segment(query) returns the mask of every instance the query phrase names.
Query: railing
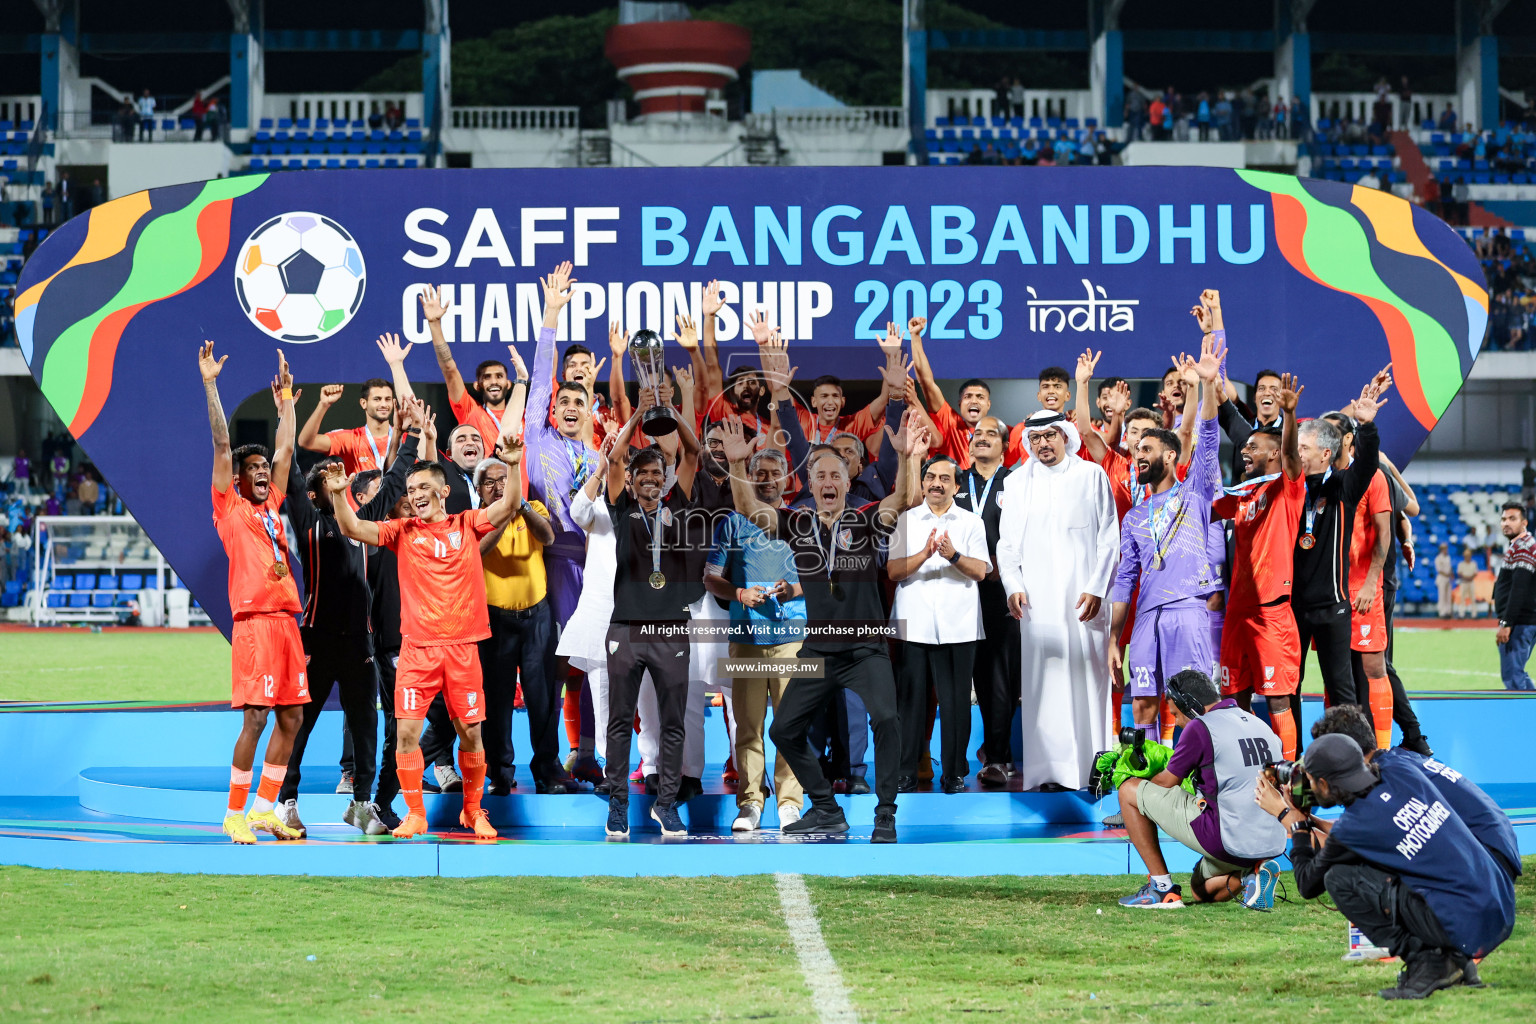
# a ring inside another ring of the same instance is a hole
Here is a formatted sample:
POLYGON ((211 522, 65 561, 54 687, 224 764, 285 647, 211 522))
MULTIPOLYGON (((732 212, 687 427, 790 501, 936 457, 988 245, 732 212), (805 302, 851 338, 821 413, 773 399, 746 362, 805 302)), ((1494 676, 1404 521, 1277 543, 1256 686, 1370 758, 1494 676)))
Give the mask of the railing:
POLYGON ((930 127, 935 117, 1015 116, 1048 118, 1053 117, 1085 119, 1099 116, 1093 107, 1091 91, 1087 90, 1025 90, 1022 113, 1011 102, 999 103, 996 90, 984 88, 930 89, 926 91, 926 111, 930 127))
POLYGON ((899 107, 837 107, 831 108, 778 108, 766 113, 752 113, 745 116, 744 121, 750 130, 815 131, 834 132, 867 130, 874 128, 903 128, 903 110, 899 107))
MULTIPOLYGON (((1340 120, 1346 117, 1368 125, 1374 120, 1374 107, 1377 101, 1375 92, 1331 93, 1314 92, 1311 97, 1311 123, 1315 126, 1320 118, 1340 120)), ((1406 105, 1394 91, 1385 98, 1391 109, 1391 122, 1389 128, 1414 128, 1425 120, 1437 120, 1447 107, 1456 108, 1456 97, 1452 94, 1414 94, 1406 105)))
POLYGON ((423 98, 420 92, 392 94, 391 93, 304 93, 296 94, 268 93, 263 98, 261 118, 288 119, 367 120, 371 114, 383 114, 391 104, 402 109, 406 118, 422 119, 424 109, 423 98))
POLYGON ((559 130, 579 127, 579 107, 452 107, 450 125, 454 129, 499 130, 559 130))

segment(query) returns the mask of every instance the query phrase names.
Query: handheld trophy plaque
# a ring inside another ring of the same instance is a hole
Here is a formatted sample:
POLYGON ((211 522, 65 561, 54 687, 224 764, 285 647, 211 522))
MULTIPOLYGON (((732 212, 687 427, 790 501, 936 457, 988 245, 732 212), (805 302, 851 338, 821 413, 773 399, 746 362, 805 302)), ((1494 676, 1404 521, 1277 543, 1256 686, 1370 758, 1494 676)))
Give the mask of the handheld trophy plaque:
POLYGON ((629 351, 638 386, 643 391, 649 388, 656 403, 642 417, 641 428, 648 436, 655 437, 667 435, 676 431, 677 427, 673 409, 661 400, 661 383, 666 373, 662 339, 656 332, 642 328, 631 337, 629 351))

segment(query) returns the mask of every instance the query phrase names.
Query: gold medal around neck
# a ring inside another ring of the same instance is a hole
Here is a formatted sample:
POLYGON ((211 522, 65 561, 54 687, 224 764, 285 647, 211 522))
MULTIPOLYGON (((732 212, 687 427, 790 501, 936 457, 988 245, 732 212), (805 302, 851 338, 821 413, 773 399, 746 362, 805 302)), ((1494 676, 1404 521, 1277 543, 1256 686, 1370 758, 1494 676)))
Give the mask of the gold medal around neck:
POLYGON ((664 588, 667 582, 665 574, 659 571, 651 573, 648 578, 649 585, 656 590, 660 590, 664 588))
POLYGON ((1306 534, 1301 537, 1298 542, 1299 546, 1304 550, 1310 550, 1315 546, 1316 538, 1310 534, 1306 534))
POLYGON ((288 568, 285 563, 277 562, 272 565, 271 572, 275 579, 281 579, 287 576, 289 572, 288 568))

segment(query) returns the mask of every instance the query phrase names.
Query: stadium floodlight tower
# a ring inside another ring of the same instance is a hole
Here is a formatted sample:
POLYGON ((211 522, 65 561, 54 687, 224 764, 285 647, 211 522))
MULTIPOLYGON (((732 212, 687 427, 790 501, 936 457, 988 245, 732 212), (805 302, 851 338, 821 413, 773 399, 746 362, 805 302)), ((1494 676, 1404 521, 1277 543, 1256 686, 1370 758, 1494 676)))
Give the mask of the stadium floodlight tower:
POLYGON ((616 67, 618 76, 632 87, 642 118, 664 114, 668 119, 705 115, 707 98, 738 77, 737 69, 750 57, 750 31, 740 26, 724 22, 690 20, 686 3, 621 0, 619 23, 608 30, 605 40, 605 55, 616 67))

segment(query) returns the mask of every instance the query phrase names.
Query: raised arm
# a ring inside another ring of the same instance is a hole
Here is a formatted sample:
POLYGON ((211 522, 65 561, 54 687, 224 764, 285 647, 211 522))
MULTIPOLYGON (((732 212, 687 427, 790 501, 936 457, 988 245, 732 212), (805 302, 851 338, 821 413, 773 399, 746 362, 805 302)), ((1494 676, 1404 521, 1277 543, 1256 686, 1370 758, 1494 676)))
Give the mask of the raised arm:
POLYGON ((1305 473, 1299 452, 1299 438, 1297 422, 1295 413, 1300 396, 1304 389, 1295 375, 1286 373, 1281 375, 1279 402, 1282 412, 1282 431, 1281 442, 1283 470, 1287 478, 1293 480, 1301 478, 1305 473))
POLYGON ((528 368, 514 346, 508 344, 509 356, 515 375, 501 421, 503 434, 520 438, 524 436, 527 402, 530 389, 530 381, 528 368))
POLYGON ((628 451, 631 439, 638 428, 642 414, 646 409, 650 408, 654 401, 653 393, 647 389, 641 389, 638 404, 616 437, 608 453, 607 493, 609 501, 616 501, 624 490, 628 451))
POLYGON ((307 419, 297 438, 298 445, 308 450, 326 454, 331 452, 331 438, 319 430, 327 411, 343 396, 344 388, 340 383, 322 386, 318 403, 307 419))
POLYGON ((1097 354, 1089 347, 1078 358, 1075 373, 1075 410, 1079 413, 1078 432, 1094 463, 1102 463, 1108 447, 1104 441, 1092 427, 1091 418, 1090 385, 1098 362, 1102 356, 1102 349, 1097 354))
POLYGON ((1389 401, 1381 396, 1392 386, 1390 364, 1374 377, 1362 390, 1354 405, 1354 411, 1357 424, 1355 435, 1355 460, 1349 470, 1354 478, 1358 494, 1363 495, 1379 467, 1379 434, 1374 423, 1378 410, 1389 401))
POLYGON ((705 408, 709 398, 707 391, 709 370, 703 358, 698 338, 699 330, 690 317, 679 313, 676 317, 676 332, 679 346, 688 352, 690 360, 690 378, 694 382, 690 389, 695 408, 705 408))
POLYGON ((1123 380, 1112 387, 1106 411, 1106 428, 1103 439, 1108 448, 1117 448, 1122 440, 1125 417, 1131 407, 1131 397, 1128 383, 1123 380))
POLYGON ((377 521, 386 518, 393 507, 405 493, 406 481, 409 474, 415 466, 420 448, 420 418, 426 415, 425 407, 413 399, 407 407, 407 419, 401 431, 402 435, 397 454, 380 480, 380 486, 374 497, 357 509, 358 519, 377 521))
POLYGON ((705 372, 699 376, 700 386, 705 390, 703 408, 708 408, 709 403, 722 393, 724 388, 724 376, 719 362, 716 341, 716 322, 719 311, 723 305, 723 297, 718 280, 711 280, 705 286, 702 293, 701 316, 701 357, 705 372))
POLYGON ((693 430, 692 417, 679 415, 676 419, 677 426, 676 431, 680 444, 677 466, 677 486, 685 496, 692 496, 694 479, 698 469, 700 452, 700 444, 693 430))
POLYGON ((616 320, 610 324, 609 339, 610 357, 609 366, 609 404, 615 416, 622 422, 627 420, 633 411, 632 404, 628 399, 624 376, 624 362, 629 340, 629 333, 622 330, 620 322, 616 320))
POLYGON ((545 432, 554 430, 549 424, 550 411, 555 383, 556 337, 560 309, 570 300, 573 280, 570 276, 572 266, 569 261, 558 264, 553 272, 541 279, 545 306, 543 321, 536 346, 526 406, 533 411, 532 426, 535 431, 545 432))
POLYGON ((295 421, 293 382, 292 374, 281 349, 277 349, 279 371, 273 382, 274 398, 278 405, 279 417, 275 439, 270 478, 270 487, 281 500, 286 492, 289 470, 293 459, 296 428, 295 421))
POLYGON ((524 497, 521 467, 523 455, 523 442, 521 438, 503 434, 499 440, 500 449, 496 457, 508 466, 508 478, 502 496, 485 509, 488 519, 498 531, 508 524, 523 502, 524 497))
MULTIPOLYGON (((916 385, 908 375, 913 366, 898 349, 887 356, 887 363, 883 371, 884 389, 891 393, 885 411, 887 420, 894 418, 899 424, 909 408, 914 410, 922 426, 930 432, 930 436, 937 436, 931 422, 912 392, 916 385)), ((894 490, 897 478, 899 457, 891 444, 887 443, 883 428, 878 431, 874 454, 877 473, 888 490, 894 490)))
POLYGON ((214 358, 212 341, 204 341, 199 354, 199 367, 206 398, 214 451, 212 485, 221 494, 226 493, 233 477, 232 450, 227 421, 223 411, 216 381, 228 356, 214 358))
POLYGON ((922 450, 928 443, 927 431, 919 425, 914 412, 909 409, 903 417, 899 432, 892 432, 888 424, 884 428, 888 434, 887 441, 895 449, 898 459, 895 487, 891 493, 879 503, 880 517, 893 524, 897 516, 909 506, 912 490, 910 461, 914 452, 922 450))
POLYGON ((917 380, 921 390, 923 399, 930 411, 937 410, 946 404, 944 397, 936 382, 924 348, 922 334, 927 322, 925 317, 913 317, 907 322, 911 340, 912 357, 917 380))
POLYGON ((338 526, 342 534, 350 539, 376 546, 380 543, 379 523, 360 519, 345 497, 344 492, 348 486, 348 480, 343 467, 337 462, 326 467, 322 481, 330 495, 338 526))
POLYGON ((415 398, 414 392, 404 367, 405 360, 414 346, 410 344, 401 345, 399 335, 391 333, 384 333, 379 336, 376 343, 391 372, 391 379, 397 403, 408 397, 415 398))
POLYGON ((433 349, 444 378, 451 404, 461 401, 466 392, 465 384, 450 351, 441 327, 441 321, 448 308, 442 301, 440 291, 427 284, 420 293, 420 302, 432 341, 433 349))
POLYGON ((778 522, 777 512, 758 497, 750 479, 749 466, 752 450, 750 443, 746 441, 741 420, 732 414, 724 419, 722 429, 725 448, 724 453, 729 463, 729 476, 735 509, 770 536, 776 534, 778 522))

